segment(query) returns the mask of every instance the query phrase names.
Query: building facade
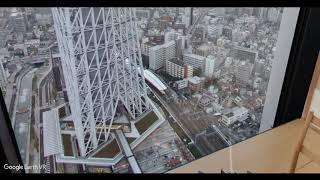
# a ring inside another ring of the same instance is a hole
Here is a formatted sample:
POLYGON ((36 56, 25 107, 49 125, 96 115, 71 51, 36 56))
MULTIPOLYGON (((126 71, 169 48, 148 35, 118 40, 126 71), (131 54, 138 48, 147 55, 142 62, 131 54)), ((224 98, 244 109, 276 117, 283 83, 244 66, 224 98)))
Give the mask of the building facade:
POLYGON ((249 113, 248 109, 247 109, 243 107, 235 107, 231 109, 231 111, 222 115, 222 123, 223 123, 228 126, 238 121, 242 121, 248 118, 249 114, 249 113))
POLYGON ((170 41, 170 42, 160 45, 154 46, 150 48, 149 49, 149 68, 153 70, 157 70, 163 67, 164 66, 166 61, 175 57, 175 43, 174 41, 170 41))
POLYGON ((184 61, 180 61, 175 58, 166 61, 166 71, 170 76, 178 78, 183 78, 192 77, 193 73, 193 67, 189 65, 182 62, 184 61))
POLYGON ((198 68, 203 69, 204 65, 205 57, 199 55, 193 54, 184 54, 183 57, 183 61, 187 64, 191 65, 194 69, 198 68))
POLYGON ((235 75, 237 80, 241 83, 245 83, 250 84, 251 76, 253 69, 253 64, 250 63, 246 61, 240 61, 238 65, 236 66, 235 75))
POLYGON ((27 26, 25 17, 23 13, 21 12, 14 12, 11 14, 11 18, 12 26, 13 26, 15 31, 19 33, 25 33, 27 29, 27 26))
POLYGON ((205 78, 203 77, 193 76, 195 77, 188 78, 188 86, 190 89, 192 93, 196 93, 201 91, 203 88, 205 78))
POLYGON ((205 62, 204 75, 208 77, 212 77, 215 69, 215 58, 213 56, 209 55, 205 60, 205 62))

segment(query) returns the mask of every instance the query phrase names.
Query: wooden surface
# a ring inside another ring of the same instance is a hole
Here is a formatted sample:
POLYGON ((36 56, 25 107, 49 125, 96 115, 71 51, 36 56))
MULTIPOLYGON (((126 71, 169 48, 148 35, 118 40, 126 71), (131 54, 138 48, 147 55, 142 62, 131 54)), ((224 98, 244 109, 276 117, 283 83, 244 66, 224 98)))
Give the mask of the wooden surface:
MULTIPOLYGON (((168 172, 169 173, 197 173, 201 171, 204 173, 220 173, 221 168, 228 170, 230 169, 230 150, 232 154, 232 158, 233 170, 240 172, 245 172, 248 170, 254 173, 289 173, 290 164, 294 151, 295 146, 298 140, 298 136, 303 126, 303 120, 295 120, 249 139, 234 145, 234 146, 227 148, 221 150, 185 165, 168 172)), ((303 172, 320 172, 320 167, 313 162, 307 157, 300 154, 297 165, 296 172, 300 173, 303 172)), ((320 146, 319 135, 309 130, 306 137, 305 146, 316 152, 320 152, 320 146)))
POLYGON ((309 111, 305 120, 304 120, 305 122, 300 131, 302 132, 297 132, 300 134, 297 141, 293 156, 292 161, 290 167, 290 173, 294 173, 297 167, 297 162, 300 154, 303 148, 303 145, 308 131, 310 127, 310 123, 311 123, 314 117, 314 115, 313 113, 309 111))

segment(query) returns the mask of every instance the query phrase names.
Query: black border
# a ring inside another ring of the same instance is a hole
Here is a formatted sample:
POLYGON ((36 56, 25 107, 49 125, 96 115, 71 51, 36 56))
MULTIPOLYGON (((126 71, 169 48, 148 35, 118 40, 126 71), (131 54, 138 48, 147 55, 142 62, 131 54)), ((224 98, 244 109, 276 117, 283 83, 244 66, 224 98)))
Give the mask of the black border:
POLYGON ((46 0, 48 1, 40 0, 4 0, 0 2, 0 7, 14 7, 18 6, 23 7, 69 7, 82 7, 86 6, 95 7, 285 7, 301 7, 320 6, 320 2, 317 0, 160 0, 162 1, 154 0, 46 0))
POLYGON ((6 172, 19 173, 17 172, 24 173, 24 169, 23 169, 19 171, 12 170, 12 171, 4 169, 4 165, 7 164, 14 166, 23 165, 22 159, 20 155, 19 149, 16 141, 14 133, 6 106, 2 93, 1 89, 0 92, 0 106, 1 104, 0 113, 0 154, 1 152, 0 160, 0 165, 1 165, 0 169, 6 172))
POLYGON ((298 20, 296 27, 294 38, 291 49, 285 76, 279 101, 276 115, 273 128, 285 123, 301 117, 304 109, 304 105, 306 100, 309 88, 319 52, 320 46, 320 8, 304 8, 304 7, 300 9, 298 20))

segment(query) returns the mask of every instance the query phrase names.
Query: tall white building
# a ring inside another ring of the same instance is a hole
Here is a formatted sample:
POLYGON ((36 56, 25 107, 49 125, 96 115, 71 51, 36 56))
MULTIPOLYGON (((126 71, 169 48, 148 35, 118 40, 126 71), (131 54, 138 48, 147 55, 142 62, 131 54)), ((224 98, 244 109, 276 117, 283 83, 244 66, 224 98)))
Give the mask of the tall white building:
POLYGON ((163 67, 164 66, 166 61, 175 57, 175 44, 174 40, 169 42, 162 45, 152 46, 154 47, 149 48, 149 68, 153 70, 157 70, 163 67))
POLYGON ((155 43, 147 42, 142 42, 141 45, 141 54, 146 55, 144 56, 149 56, 149 49, 154 46, 156 46, 156 44, 155 43))
POLYGON ((164 58, 165 60, 164 55, 164 49, 160 46, 162 45, 156 45, 158 46, 154 46, 150 48, 149 49, 149 68, 153 70, 157 70, 162 67, 163 67, 164 61, 165 63, 164 58))
POLYGON ((17 12, 13 12, 10 17, 11 18, 11 22, 13 27, 16 32, 21 33, 25 33, 27 29, 26 19, 25 18, 22 12, 16 11, 17 12))
POLYGON ((193 54, 184 54, 183 56, 183 60, 185 63, 190 65, 193 66, 194 69, 198 68, 203 69, 204 65, 205 57, 199 55, 193 54))
POLYGON ((166 33, 165 32, 164 40, 165 38, 165 43, 169 43, 171 41, 175 41, 175 47, 176 57, 179 57, 179 59, 182 55, 182 51, 185 47, 186 39, 186 37, 182 35, 183 34, 175 31, 170 31, 166 33))
POLYGON ((248 83, 249 85, 251 77, 251 76, 253 69, 253 64, 250 63, 246 61, 241 61, 236 67, 235 73, 237 80, 241 81, 239 82, 248 83))
POLYGON ((208 77, 212 77, 215 69, 215 58, 213 56, 209 55, 205 60, 205 62, 204 75, 208 77))
POLYGON ((81 157, 86 157, 96 150, 112 138, 111 128, 115 120, 116 120, 125 113, 130 121, 134 121, 149 109, 149 105, 147 98, 145 81, 143 75, 138 75, 139 69, 143 69, 141 59, 140 47, 136 31, 135 12, 135 8, 52 8, 54 23, 59 49, 71 112, 71 118, 74 123, 78 149, 81 157))

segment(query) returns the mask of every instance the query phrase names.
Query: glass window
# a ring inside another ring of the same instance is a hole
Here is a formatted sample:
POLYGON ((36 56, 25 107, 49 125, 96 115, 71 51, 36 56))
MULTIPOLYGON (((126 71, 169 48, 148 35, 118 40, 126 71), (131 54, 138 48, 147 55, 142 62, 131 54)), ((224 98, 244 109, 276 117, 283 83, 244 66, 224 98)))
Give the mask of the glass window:
POLYGON ((64 8, 0 8, 0 84, 11 120, 22 159, 28 173, 76 173, 80 172, 107 173, 163 173, 251 137, 272 128, 295 30, 299 8, 263 7, 217 8, 64 8))

